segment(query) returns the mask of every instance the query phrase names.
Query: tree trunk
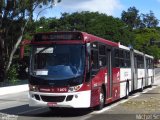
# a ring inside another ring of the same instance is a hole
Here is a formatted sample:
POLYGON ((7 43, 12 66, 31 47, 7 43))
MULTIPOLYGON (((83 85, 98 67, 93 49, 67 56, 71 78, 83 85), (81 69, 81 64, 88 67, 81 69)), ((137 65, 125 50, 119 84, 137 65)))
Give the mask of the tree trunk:
POLYGON ((16 43, 13 48, 9 57, 9 60, 7 66, 5 70, 5 73, 7 73, 12 63, 13 57, 16 51, 22 40, 25 28, 27 25, 30 19, 28 19, 25 24, 21 29, 21 33, 16 43))
MULTIPOLYGON (((13 57, 17 49, 21 42, 23 37, 24 31, 27 25, 31 18, 32 16, 33 18, 33 11, 37 8, 39 4, 35 5, 35 6, 31 12, 31 13, 28 19, 25 24, 21 29, 21 34, 18 39, 16 43, 13 48, 9 57, 9 60, 6 68, 5 69, 5 73, 7 73, 12 63, 13 57)), ((48 7, 44 9, 43 10, 50 8, 48 7)), ((37 14, 40 14, 41 10, 40 12, 37 14)))
POLYGON ((2 35, 0 32, 0 82, 4 81, 5 76, 4 72, 5 74, 4 68, 5 64, 4 57, 4 41, 1 35, 2 35))

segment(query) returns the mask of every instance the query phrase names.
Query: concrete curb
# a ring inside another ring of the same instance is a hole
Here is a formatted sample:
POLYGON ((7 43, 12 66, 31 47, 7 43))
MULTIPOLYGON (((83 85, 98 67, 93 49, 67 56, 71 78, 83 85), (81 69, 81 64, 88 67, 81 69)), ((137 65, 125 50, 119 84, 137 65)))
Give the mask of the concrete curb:
POLYGON ((12 86, 4 87, 0 87, 0 95, 4 95, 9 94, 17 93, 25 91, 28 91, 29 90, 28 85, 29 84, 25 84, 23 85, 12 86))

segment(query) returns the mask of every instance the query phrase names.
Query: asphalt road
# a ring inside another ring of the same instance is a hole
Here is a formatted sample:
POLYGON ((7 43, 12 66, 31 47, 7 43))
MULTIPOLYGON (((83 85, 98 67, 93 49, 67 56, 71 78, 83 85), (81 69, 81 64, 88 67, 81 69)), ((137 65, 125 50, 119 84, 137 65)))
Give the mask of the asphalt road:
POLYGON ((91 111, 92 110, 82 109, 56 109, 55 111, 51 111, 47 108, 37 108, 29 107, 28 105, 28 101, 27 96, 28 92, 21 92, 21 93, 9 95, 6 95, 0 96, 0 120, 1 120, 2 115, 4 117, 2 118, 9 117, 7 118, 11 117, 11 119, 14 118, 16 118, 12 120, 41 120, 42 118, 45 120, 68 120, 84 120, 88 115, 91 111))
POLYGON ((122 99, 112 104, 106 106, 103 110, 99 111, 95 111, 87 109, 57 109, 53 111, 51 111, 47 108, 36 108, 30 107, 28 106, 28 102, 27 95, 28 97, 28 92, 22 92, 17 94, 13 94, 0 96, 0 120, 42 120, 40 119, 47 120, 131 120, 140 119, 140 120, 146 117, 151 118, 147 120, 160 120, 160 87, 156 86, 159 84, 160 86, 160 81, 159 76, 158 78, 155 82, 155 84, 152 88, 148 88, 142 93, 138 92, 130 96, 129 99, 122 99))
POLYGON ((155 75, 156 75, 160 73, 160 68, 155 68, 155 75))

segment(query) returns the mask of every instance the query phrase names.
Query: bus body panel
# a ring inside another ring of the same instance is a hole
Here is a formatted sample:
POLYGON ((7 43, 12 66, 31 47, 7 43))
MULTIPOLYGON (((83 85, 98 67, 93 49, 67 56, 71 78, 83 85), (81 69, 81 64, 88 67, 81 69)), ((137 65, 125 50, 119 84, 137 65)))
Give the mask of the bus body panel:
POLYGON ((96 75, 92 75, 91 86, 92 86, 91 91, 91 107, 97 106, 99 103, 99 97, 102 84, 105 83, 105 77, 106 79, 105 74, 107 73, 106 68, 102 68, 104 69, 100 69, 97 73, 96 75))
POLYGON ((145 77, 145 69, 138 69, 138 77, 137 82, 138 80, 137 85, 137 89, 143 88, 142 87, 142 85, 144 81, 145 77))
MULTIPOLYGON (((124 97, 126 94, 126 90, 127 88, 126 89, 127 85, 127 79, 128 81, 131 80, 131 68, 121 68, 120 71, 120 98, 124 97)), ((129 88, 131 88, 131 84, 129 84, 129 88)))
POLYGON ((112 69, 113 83, 113 90, 112 97, 113 97, 112 101, 117 100, 120 98, 120 68, 114 68, 112 69))

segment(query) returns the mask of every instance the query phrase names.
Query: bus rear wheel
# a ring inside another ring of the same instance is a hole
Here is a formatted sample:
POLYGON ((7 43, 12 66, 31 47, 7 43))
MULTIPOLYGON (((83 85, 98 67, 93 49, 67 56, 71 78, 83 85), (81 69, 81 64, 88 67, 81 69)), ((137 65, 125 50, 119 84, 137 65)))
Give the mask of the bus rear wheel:
POLYGON ((124 98, 127 99, 129 96, 129 86, 127 82, 126 87, 126 94, 124 98))

